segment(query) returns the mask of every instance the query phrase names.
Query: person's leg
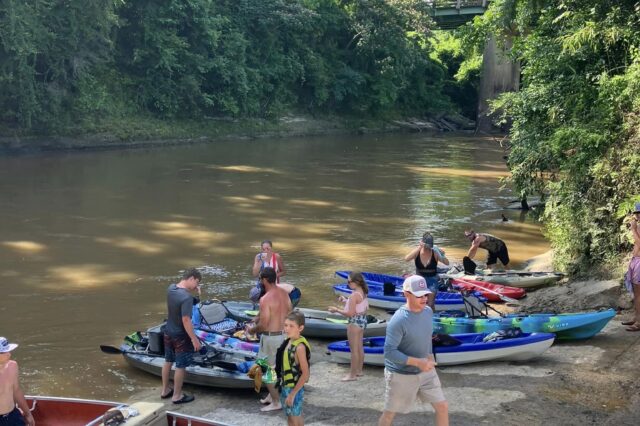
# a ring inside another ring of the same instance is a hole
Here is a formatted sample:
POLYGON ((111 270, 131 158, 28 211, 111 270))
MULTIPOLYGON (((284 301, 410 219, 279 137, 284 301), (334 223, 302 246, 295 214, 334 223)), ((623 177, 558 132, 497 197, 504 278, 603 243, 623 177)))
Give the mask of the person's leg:
POLYGON ((448 401, 440 401, 442 402, 433 403, 431 404, 434 409, 435 413, 435 426, 449 426, 448 401))
POLYGON ((340 380, 345 381, 351 381, 357 379, 356 373, 358 360, 359 356, 357 342, 357 326, 353 324, 349 324, 347 327, 347 335, 350 351, 350 371, 348 375, 345 376, 340 380))
POLYGON ((161 376, 162 378, 162 384, 161 397, 167 397, 172 390, 170 386, 170 375, 172 364, 172 362, 166 362, 163 364, 161 376))
POLYGON ((269 411, 280 410, 282 407, 280 401, 279 393, 274 384, 267 384, 266 386, 268 391, 271 398, 271 403, 262 408, 261 407, 261 411, 269 411))
POLYGON ((357 333, 356 337, 358 356, 358 360, 355 371, 355 376, 362 376, 363 374, 364 357, 363 340, 364 328, 357 327, 356 333, 357 333))
POLYGON ((503 263, 505 271, 508 267, 509 262, 510 264, 510 260, 507 247, 506 244, 503 244, 500 249, 498 255, 499 260, 503 263))
POLYGON ((493 270, 496 269, 498 256, 496 252, 493 252, 489 251, 486 263, 487 269, 493 270))
POLYGON ((633 301, 635 312, 635 325, 636 327, 640 327, 640 283, 633 283, 632 285, 634 298, 633 296, 633 301))
POLYGON ((391 426, 396 413, 394 412, 384 410, 378 421, 378 426, 391 426))
POLYGON ((174 392, 173 396, 172 401, 178 401, 183 397, 182 390, 185 374, 185 368, 180 368, 176 367, 174 375, 174 392))

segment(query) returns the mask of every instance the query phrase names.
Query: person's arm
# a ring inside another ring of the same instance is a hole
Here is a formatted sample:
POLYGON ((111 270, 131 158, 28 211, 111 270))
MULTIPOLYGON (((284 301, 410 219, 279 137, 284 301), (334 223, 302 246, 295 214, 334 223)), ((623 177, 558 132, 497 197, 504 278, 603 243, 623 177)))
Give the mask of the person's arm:
POLYGON ((262 253, 258 253, 254 259, 254 263, 252 269, 253 276, 258 276, 258 275, 262 268, 263 262, 262 253))
POLYGON ((279 278, 285 275, 286 273, 285 267, 283 261, 282 262, 282 257, 278 254, 273 254, 276 255, 276 261, 278 265, 278 269, 277 276, 279 278))
POLYGON ((438 247, 434 247, 433 249, 436 254, 436 260, 448 266, 449 265, 449 261, 445 255, 445 251, 438 247))
POLYGON ((387 329, 384 348, 385 357, 388 357, 393 363, 414 366, 425 372, 434 368, 435 363, 431 354, 426 358, 417 358, 408 356, 399 350, 398 347, 404 335, 404 330, 398 325, 390 322, 387 329))
POLYGON ((260 313, 256 322, 248 327, 249 334, 255 334, 262 331, 266 330, 269 323, 270 314, 269 307, 263 300, 265 298, 261 298, 260 303, 260 313))
POLYGON ((420 251, 424 245, 423 241, 420 241, 419 245, 410 252, 405 256, 404 260, 408 262, 413 260, 419 255, 420 251))
POLYGON ((481 242, 481 236, 478 235, 473 241, 467 255, 470 259, 473 259, 476 254, 477 250, 478 249, 481 242))
POLYGON ((301 374, 298 381, 293 389, 287 397, 285 401, 285 405, 290 407, 293 406, 294 399, 296 394, 300 391, 309 379, 310 375, 309 366, 306 355, 306 348, 304 344, 299 344, 296 349, 295 357, 300 369, 301 374))
POLYGON ((18 407, 22 412, 25 421, 28 426, 34 426, 35 422, 26 400, 23 392, 19 384, 19 377, 18 366, 15 362, 15 374, 13 382, 13 398, 16 403, 18 407))
POLYGON ((362 301, 362 297, 359 293, 354 291, 347 300, 345 304, 344 309, 340 309, 334 306, 329 307, 328 311, 332 313, 337 313, 346 317, 351 317, 355 315, 356 311, 356 305, 362 301), (356 301, 356 297, 361 300, 356 301))
POLYGON ((182 316, 182 323, 185 330, 190 338, 191 341, 196 352, 200 350, 201 346, 200 340, 198 338, 195 334, 192 322, 190 316, 182 316))

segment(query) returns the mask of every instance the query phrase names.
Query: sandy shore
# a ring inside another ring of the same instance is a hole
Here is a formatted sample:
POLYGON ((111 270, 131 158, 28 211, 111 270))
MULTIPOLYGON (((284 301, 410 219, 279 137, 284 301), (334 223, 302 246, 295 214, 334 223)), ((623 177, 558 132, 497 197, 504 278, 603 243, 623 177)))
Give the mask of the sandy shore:
MULTIPOLYGON (((450 403, 450 418, 453 425, 497 424, 502 425, 569 425, 602 424, 629 425, 636 424, 640 414, 640 370, 637 366, 640 347, 640 333, 626 332, 618 316, 597 336, 586 341, 557 343, 539 359, 523 363, 489 363, 472 365, 443 367, 438 369, 445 393, 450 403)), ((346 372, 348 366, 331 363, 324 354, 326 342, 313 341, 311 378, 306 390, 304 412, 306 425, 366 425, 375 424, 382 408, 384 387, 382 368, 366 367, 365 376, 358 381, 345 383, 338 381, 346 372)), ((233 391, 187 386, 187 390, 196 394, 196 401, 183 407, 167 404, 167 409, 197 415, 235 425, 280 425, 286 423, 282 413, 261 413, 256 394, 251 391, 233 391)), ((430 406, 416 405, 411 413, 397 417, 396 425, 419 425, 432 424, 433 419, 430 406)), ((158 401, 159 387, 135 395, 130 401, 158 401)))

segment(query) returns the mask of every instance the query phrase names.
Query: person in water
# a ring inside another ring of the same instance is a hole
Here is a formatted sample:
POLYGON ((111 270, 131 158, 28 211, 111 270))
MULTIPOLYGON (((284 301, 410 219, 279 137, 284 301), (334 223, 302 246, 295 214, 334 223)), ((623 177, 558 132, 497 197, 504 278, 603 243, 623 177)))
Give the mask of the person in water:
POLYGON ((435 425, 440 426, 449 425, 448 405, 442 390, 440 381, 435 370, 436 363, 432 351, 433 312, 427 305, 427 296, 430 292, 423 277, 418 275, 413 275, 405 279, 403 286, 403 292, 408 302, 395 312, 387 326, 384 349, 385 376, 385 393, 384 410, 378 421, 378 426, 388 426, 392 424, 396 413, 406 413, 410 411, 417 396, 423 402, 430 402, 435 411, 435 425))
POLYGON ((367 325, 367 311, 369 306, 367 298, 368 292, 368 287, 361 273, 357 272, 351 272, 348 279, 348 285, 352 292, 347 300, 342 296, 339 298, 346 303, 342 309, 334 306, 329 306, 328 311, 332 313, 338 313, 348 318, 347 333, 351 357, 350 373, 341 379, 344 381, 352 381, 363 375, 364 352, 363 345, 363 335, 367 325))
POLYGON ((621 323, 628 326, 626 331, 640 331, 640 232, 639 228, 640 216, 640 203, 635 203, 635 209, 629 223, 629 227, 631 231, 634 242, 632 254, 632 258, 629 265, 627 273, 625 275, 625 286, 629 292, 633 295, 634 319, 621 323))
MULTIPOLYGON (((273 245, 270 240, 266 240, 261 243, 261 252, 255 256, 252 271, 254 277, 259 277, 260 272, 266 267, 272 267, 276 273, 276 284, 280 284, 280 278, 286 274, 285 267, 281 255, 273 251, 273 245)), ((258 278, 256 285, 257 286, 250 291, 250 298, 255 304, 264 294, 264 289, 262 286, 260 278, 258 278)))
POLYGON ((510 261, 507 247, 504 241, 490 234, 482 233, 476 233, 472 228, 464 231, 465 237, 471 242, 471 246, 468 252, 467 256, 470 260, 474 258, 479 247, 488 251, 488 255, 486 264, 489 269, 493 269, 496 267, 498 258, 506 270, 510 261))
POLYGON ((164 332, 165 361, 162 368, 162 388, 161 399, 171 398, 174 404, 188 403, 195 399, 193 395, 183 394, 182 389, 187 368, 192 362, 194 353, 200 350, 201 344, 194 331, 192 320, 193 307, 194 299, 190 292, 198 290, 202 275, 196 268, 185 270, 180 282, 169 286, 167 290, 167 304, 168 314, 164 332), (174 375, 173 388, 170 387, 170 374, 174 361, 176 366, 174 375))
POLYGON ((303 416, 304 386, 310 378, 309 362, 310 358, 310 346, 306 339, 301 335, 305 325, 305 317, 300 311, 293 311, 287 315, 284 324, 284 330, 287 338, 277 351, 276 370, 278 377, 278 387, 280 391, 280 400, 287 418, 288 425, 293 426, 304 425, 303 416))
POLYGON ((11 359, 11 352, 19 346, 14 343, 9 343, 5 337, 0 337, 0 426, 34 426, 35 422, 19 383, 19 370, 17 362, 11 359))
MULTIPOLYGON (((261 333, 260 342, 260 347, 256 358, 266 358, 269 365, 273 367, 276 362, 276 351, 284 340, 283 330, 286 317, 292 311, 290 298, 286 291, 280 288, 276 284, 276 273, 274 269, 266 266, 260 274, 260 278, 266 291, 265 295, 260 298, 260 312, 256 322, 248 325, 245 331, 249 334, 261 333)), ((278 391, 273 384, 266 384, 269 394, 266 398, 260 401, 267 405, 260 410, 267 411, 278 410, 282 408, 279 399, 278 391)))
POLYGON ((449 261, 444 255, 444 251, 434 246, 434 241, 433 237, 429 232, 425 232, 417 247, 415 248, 405 256, 405 262, 413 261, 416 269, 416 274, 425 278, 428 287, 431 293, 428 296, 428 305, 435 311, 435 300, 438 290, 437 266, 439 262, 449 266, 449 261))

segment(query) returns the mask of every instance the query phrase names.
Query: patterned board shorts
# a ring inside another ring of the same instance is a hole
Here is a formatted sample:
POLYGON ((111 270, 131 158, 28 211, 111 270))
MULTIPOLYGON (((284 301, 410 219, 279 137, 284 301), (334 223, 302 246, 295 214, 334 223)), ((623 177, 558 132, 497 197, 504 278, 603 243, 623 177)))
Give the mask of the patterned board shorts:
POLYGON ((292 416, 301 416, 303 407, 304 395, 304 388, 300 389, 298 393, 294 397, 293 405, 290 407, 285 404, 285 401, 287 397, 291 392, 294 389, 292 388, 283 387, 280 394, 280 398, 284 413, 287 417, 292 416))
POLYGON ((366 314, 357 314, 353 316, 348 318, 348 324, 352 324, 358 326, 359 328, 366 329, 367 325, 367 319, 366 314))

